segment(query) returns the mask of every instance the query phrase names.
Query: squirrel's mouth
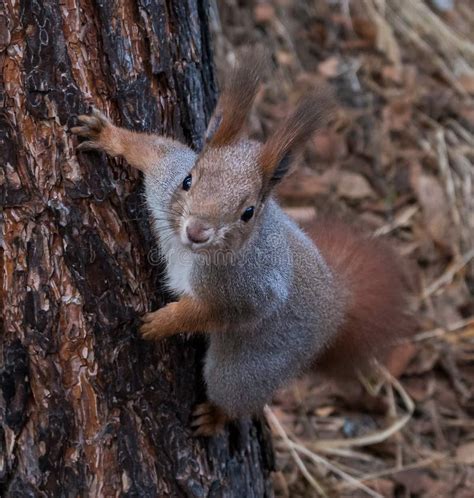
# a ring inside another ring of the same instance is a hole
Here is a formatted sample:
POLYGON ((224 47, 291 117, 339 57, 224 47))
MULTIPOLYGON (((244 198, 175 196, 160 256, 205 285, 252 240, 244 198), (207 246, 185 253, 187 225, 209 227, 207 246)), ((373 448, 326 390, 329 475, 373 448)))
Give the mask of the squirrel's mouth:
POLYGON ((216 240, 216 229, 210 224, 197 217, 189 216, 181 221, 179 232, 179 237, 183 246, 190 249, 194 252, 199 252, 205 249, 208 249, 213 246, 216 240))
POLYGON ((184 250, 203 257, 210 262, 216 261, 220 264, 220 259, 224 258, 225 260, 229 259, 233 260, 235 256, 233 251, 225 247, 224 240, 217 234, 207 241, 203 243, 197 243, 193 242, 179 234, 178 236, 180 243, 184 249, 184 250), (230 257, 228 253, 232 253, 230 257))
POLYGON ((208 243, 204 244, 200 243, 184 242, 181 239, 181 244, 182 244, 184 248, 194 253, 201 254, 203 254, 211 251, 213 247, 213 243, 208 243))

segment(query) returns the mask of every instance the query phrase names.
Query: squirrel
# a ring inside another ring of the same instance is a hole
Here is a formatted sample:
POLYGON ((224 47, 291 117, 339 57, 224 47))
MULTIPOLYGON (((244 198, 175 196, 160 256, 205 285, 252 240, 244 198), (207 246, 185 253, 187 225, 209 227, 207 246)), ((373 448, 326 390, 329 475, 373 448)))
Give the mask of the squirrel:
POLYGON ((80 126, 72 127, 72 132, 86 139, 76 149, 102 151, 113 157, 122 156, 133 167, 143 171, 146 199, 157 240, 166 262, 166 284, 178 300, 144 316, 140 331, 144 339, 160 340, 179 333, 203 332, 209 338, 203 371, 208 400, 194 409, 191 425, 196 436, 211 436, 220 432, 228 421, 259 414, 277 389, 297 377, 314 369, 336 376, 352 372, 371 357, 410 332, 411 322, 407 308, 407 293, 399 260, 384 242, 365 237, 349 226, 339 222, 316 223, 304 230, 288 217, 275 200, 274 189, 287 173, 295 156, 310 137, 325 124, 332 107, 332 98, 323 90, 305 96, 264 144, 247 138, 243 130, 259 85, 258 64, 235 65, 226 82, 208 126, 205 146, 200 153, 173 139, 153 134, 133 132, 116 126, 96 108, 88 115, 79 116, 80 126))

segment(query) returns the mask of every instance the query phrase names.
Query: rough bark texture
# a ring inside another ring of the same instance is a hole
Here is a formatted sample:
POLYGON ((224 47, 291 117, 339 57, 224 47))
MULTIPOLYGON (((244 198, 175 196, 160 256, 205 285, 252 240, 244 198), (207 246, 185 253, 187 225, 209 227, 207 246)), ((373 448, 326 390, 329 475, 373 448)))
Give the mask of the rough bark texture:
POLYGON ((136 130, 153 130, 173 134, 198 148, 215 98, 216 88, 211 61, 208 25, 209 5, 201 0, 7 0, 0 4, 0 196, 2 204, 1 317, 0 496, 126 496, 258 497, 271 495, 268 476, 273 460, 262 424, 239 423, 223 436, 210 441, 192 439, 188 428, 191 406, 204 398, 200 369, 203 343, 179 338, 157 345, 145 343, 137 337, 138 316, 165 301, 159 285, 160 275, 144 207, 140 175, 125 165, 96 154, 74 154, 75 141, 67 130, 92 103, 109 113, 117 123, 136 130))

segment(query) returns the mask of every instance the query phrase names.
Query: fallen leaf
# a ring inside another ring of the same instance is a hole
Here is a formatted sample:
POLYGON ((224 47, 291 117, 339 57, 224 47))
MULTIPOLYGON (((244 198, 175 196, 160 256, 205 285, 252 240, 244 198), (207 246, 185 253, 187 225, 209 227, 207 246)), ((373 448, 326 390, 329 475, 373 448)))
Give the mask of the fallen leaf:
POLYGON ((413 378, 404 379, 404 387, 408 394, 414 402, 420 403, 428 399, 429 396, 431 395, 434 388, 433 383, 427 382, 425 378, 411 377, 413 378))
POLYGON ((316 196, 323 194, 328 193, 328 184, 322 180, 318 174, 309 168, 298 168, 286 179, 282 183, 278 189, 278 197, 282 200, 288 202, 298 202, 299 204, 310 201, 313 201, 316 196))
POLYGON ((385 82, 389 82, 398 84, 402 83, 402 70, 401 66, 397 66, 390 64, 392 65, 385 65, 383 69, 382 70, 382 76, 385 82))
POLYGON ((320 132, 315 135, 312 141, 319 160, 328 161, 328 162, 340 159, 347 155, 347 149, 345 137, 331 130, 320 132))
POLYGON ((472 72, 470 73, 465 73, 461 75, 458 79, 458 80, 461 85, 468 93, 473 94, 474 94, 474 73, 472 72))
POLYGON ((388 130, 401 131, 405 130, 412 121, 412 114, 413 106, 412 102, 407 99, 398 99, 393 101, 383 109, 383 117, 385 128, 388 130))
POLYGON ((367 483, 369 487, 373 489, 385 498, 389 498, 394 496, 395 484, 392 480, 388 479, 378 478, 379 479, 374 479, 367 483))
POLYGON ((281 498, 290 498, 290 494, 287 481, 284 474, 280 471, 272 472, 272 482, 275 495, 281 498))
POLYGON ((255 22, 259 23, 266 23, 272 21, 275 17, 275 10, 272 4, 264 3, 266 4, 258 4, 254 9, 255 22))
POLYGON ((355 33, 360 37, 368 41, 374 46, 377 38, 377 26, 374 22, 367 18, 353 17, 352 22, 355 33))
POLYGON ((436 482, 430 477, 426 471, 419 469, 412 469, 399 472, 394 475, 394 479, 397 483, 402 485, 408 492, 409 496, 416 495, 421 495, 432 488, 433 484, 436 482))
POLYGON ((463 464, 470 465, 474 464, 474 441, 472 441, 462 445, 457 448, 456 453, 456 462, 463 464))
POLYGON ((422 348, 418 356, 417 361, 413 363, 408 366, 405 373, 409 375, 413 375, 415 374, 419 375, 427 372, 432 370, 435 364, 438 362, 440 354, 438 350, 434 348, 422 348))
POLYGON ((435 176, 425 173, 415 166, 411 176, 412 184, 422 209, 424 218, 425 225, 433 239, 440 244, 444 246, 447 240, 450 223, 449 209, 444 191, 439 181, 435 176))
POLYGON ((316 212, 314 207, 288 207, 284 209, 284 210, 287 215, 295 221, 300 224, 305 223, 310 223, 316 219, 316 212))
POLYGON ((318 65, 318 70, 320 74, 327 78, 331 78, 336 77, 339 73, 339 58, 335 56, 332 56, 322 62, 318 65))
POLYGON ((337 409, 333 406, 324 406, 316 409, 316 414, 318 417, 322 417, 325 418, 331 415, 337 409))
POLYGON ((341 172, 337 186, 337 192, 342 197, 355 200, 360 200, 369 197, 375 197, 375 194, 367 180, 360 174, 349 172, 341 172))
POLYGON ((279 50, 276 54, 277 59, 279 64, 283 66, 292 66, 294 63, 294 59, 291 53, 288 52, 283 50, 279 50))

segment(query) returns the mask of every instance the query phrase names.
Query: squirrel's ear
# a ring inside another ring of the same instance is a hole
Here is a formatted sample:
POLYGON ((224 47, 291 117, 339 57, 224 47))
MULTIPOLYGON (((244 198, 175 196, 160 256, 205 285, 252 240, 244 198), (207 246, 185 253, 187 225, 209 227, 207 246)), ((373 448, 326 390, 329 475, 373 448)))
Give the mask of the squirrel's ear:
POLYGON ((211 146, 218 146, 231 144, 239 138, 253 103, 259 84, 263 58, 262 54, 258 52, 253 54, 246 50, 241 56, 239 61, 232 70, 229 76, 225 81, 223 90, 220 96, 214 112, 210 120, 205 136, 207 144, 211 146))
POLYGON ((331 115, 334 107, 334 100, 332 92, 328 87, 324 87, 318 91, 304 97, 300 100, 295 110, 278 126, 276 130, 263 146, 260 154, 259 161, 264 180, 264 187, 267 192, 282 179, 289 169, 292 160, 300 151, 302 147, 315 131, 324 127, 331 115))

